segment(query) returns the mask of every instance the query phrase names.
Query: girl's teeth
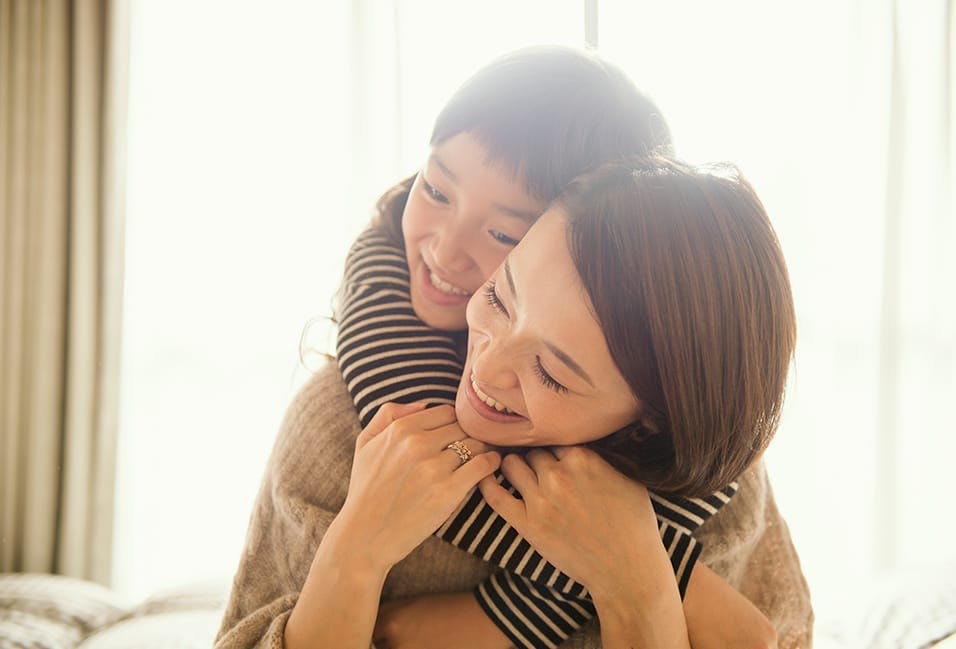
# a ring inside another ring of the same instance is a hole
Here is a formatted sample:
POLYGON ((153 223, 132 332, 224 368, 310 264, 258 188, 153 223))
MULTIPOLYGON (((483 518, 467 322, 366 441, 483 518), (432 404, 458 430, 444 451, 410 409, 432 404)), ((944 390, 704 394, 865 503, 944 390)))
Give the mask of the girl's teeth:
POLYGON ((489 396, 481 391, 477 384, 476 379, 472 373, 471 380, 472 386, 475 392, 483 402, 500 412, 507 414, 514 414, 511 410, 499 403, 489 396))
POLYGON ((429 276, 432 285, 443 292, 454 295, 466 296, 470 295, 470 292, 466 291, 451 284, 443 280, 434 273, 430 271, 429 276))

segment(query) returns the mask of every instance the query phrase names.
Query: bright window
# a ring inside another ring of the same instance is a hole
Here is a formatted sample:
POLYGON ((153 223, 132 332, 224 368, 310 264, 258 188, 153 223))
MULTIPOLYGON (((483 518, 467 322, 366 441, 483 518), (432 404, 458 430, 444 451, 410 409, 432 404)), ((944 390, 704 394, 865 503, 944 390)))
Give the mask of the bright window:
POLYGON ((472 6, 437 1, 404 3, 399 14, 390 2, 235 2, 223 0, 133 1, 125 328, 114 573, 116 587, 133 597, 202 578, 230 577, 236 566, 263 468, 285 409, 304 374, 299 357, 299 338, 310 319, 318 319, 307 344, 329 350, 330 334, 325 322, 349 243, 367 221, 377 195, 422 164, 432 120, 446 98, 474 69, 499 54, 532 42, 584 43, 579 2, 487 2, 472 6))

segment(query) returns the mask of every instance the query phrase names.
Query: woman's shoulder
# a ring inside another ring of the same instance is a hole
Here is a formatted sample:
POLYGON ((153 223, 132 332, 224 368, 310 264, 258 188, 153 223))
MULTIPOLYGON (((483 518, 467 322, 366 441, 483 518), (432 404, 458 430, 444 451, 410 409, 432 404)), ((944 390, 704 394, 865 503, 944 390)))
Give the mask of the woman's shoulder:
POLYGON ((759 460, 739 478, 739 491, 724 508, 696 530, 694 536, 703 542, 702 561, 720 575, 758 607, 776 627, 780 647, 808 646, 812 628, 813 616, 808 587, 786 523, 777 507, 764 463, 759 460))
POLYGON ((274 498, 283 501, 309 503, 336 512, 345 498, 354 450, 354 444, 360 428, 355 408, 336 363, 330 359, 313 373, 292 399, 279 430, 267 468, 274 498))
POLYGON ((338 365, 334 359, 328 358, 309 376, 296 393, 286 411, 280 430, 280 437, 284 436, 290 440, 304 439, 318 443, 337 443, 348 437, 351 443, 359 431, 358 423, 351 397, 347 389, 338 365))

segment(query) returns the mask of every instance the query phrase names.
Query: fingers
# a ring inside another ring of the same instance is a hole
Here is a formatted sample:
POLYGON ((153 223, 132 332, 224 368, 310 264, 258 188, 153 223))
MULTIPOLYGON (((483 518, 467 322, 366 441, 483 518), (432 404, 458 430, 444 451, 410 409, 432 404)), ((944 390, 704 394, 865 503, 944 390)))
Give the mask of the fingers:
POLYGON ((492 447, 478 440, 464 436, 460 429, 458 429, 456 439, 442 447, 441 456, 444 464, 451 470, 455 469, 478 456, 493 450, 492 447), (459 444, 462 448, 460 452, 451 447, 454 444, 459 444), (463 457, 468 458, 463 461, 463 457))
POLYGON ((538 477, 535 470, 519 455, 515 454, 509 454, 502 461, 501 466, 501 470, 504 475, 511 483, 523 496, 532 492, 538 485, 538 477))
POLYGON ((479 489, 488 504, 501 516, 521 533, 524 528, 527 517, 526 505, 520 500, 516 498, 498 483, 493 476, 489 475, 481 480, 478 484, 479 489))
POLYGON ((433 430, 447 425, 456 422, 457 418, 453 405, 441 404, 443 405, 433 406, 419 412, 413 414, 408 417, 407 426, 414 427, 423 430, 433 430))
POLYGON ((579 448, 574 446, 553 446, 549 448, 550 452, 560 461, 564 460, 572 449, 579 448))
POLYGON ((387 403, 379 409, 357 439, 356 447, 360 448, 389 427, 399 434, 415 431, 429 430, 443 426, 456 421, 454 407, 449 405, 442 405, 425 408, 429 405, 421 401, 409 404, 387 403))
POLYGON ((356 446, 360 448, 362 446, 385 429, 388 425, 401 418, 423 410, 427 404, 421 402, 407 404, 391 403, 387 403, 380 407, 368 424, 357 437, 356 446))
POLYGON ((467 445, 473 454, 486 451, 489 447, 476 440, 469 437, 462 429, 456 419, 446 424, 429 429, 420 429, 427 432, 425 438, 429 440, 434 447, 436 451, 443 451, 450 443, 461 440, 467 441, 467 445))
POLYGON ((537 474, 548 470, 556 464, 558 460, 553 453, 549 450, 541 448, 535 448, 526 454, 525 460, 531 468, 537 474))
POLYGON ((493 474, 499 467, 501 463, 501 455, 496 451, 491 451, 475 456, 469 461, 461 465, 452 473, 451 480, 452 489, 463 496, 483 479, 493 474))

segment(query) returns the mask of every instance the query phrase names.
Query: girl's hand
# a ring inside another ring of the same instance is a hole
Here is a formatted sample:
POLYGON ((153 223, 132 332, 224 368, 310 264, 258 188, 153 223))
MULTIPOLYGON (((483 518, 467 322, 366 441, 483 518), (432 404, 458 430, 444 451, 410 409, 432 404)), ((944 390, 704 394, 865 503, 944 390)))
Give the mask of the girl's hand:
MULTIPOLYGON (((663 552, 656 519, 646 488, 618 472, 596 453, 583 446, 531 450, 526 456, 508 455, 501 462, 502 473, 522 495, 519 501, 489 476, 478 485, 488 504, 507 520, 546 558, 563 572, 588 588, 590 592, 612 593, 622 590, 621 580, 626 577, 629 583, 639 572, 643 554, 656 547, 663 552)), ((659 573, 657 561, 651 570, 659 573)))
POLYGON ((385 404, 357 438, 348 494, 344 505, 334 524, 338 536, 349 539, 355 553, 364 553, 369 563, 387 570, 407 555, 444 522, 478 481, 494 472, 500 464, 500 455, 479 441, 467 437, 458 425, 453 407, 445 405, 425 410, 423 404, 385 404), (461 465, 457 452, 446 447, 454 441, 463 441, 472 455, 471 460, 461 465))

